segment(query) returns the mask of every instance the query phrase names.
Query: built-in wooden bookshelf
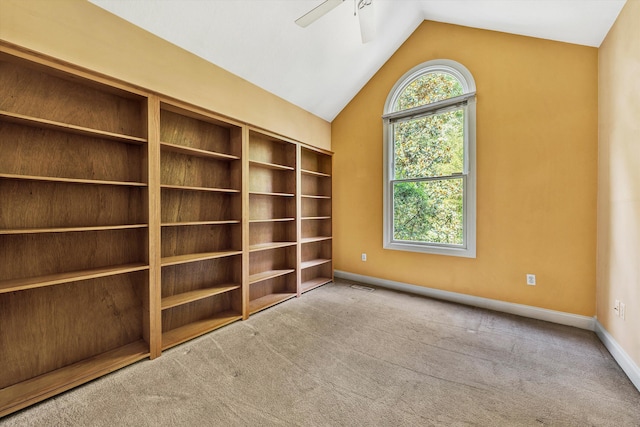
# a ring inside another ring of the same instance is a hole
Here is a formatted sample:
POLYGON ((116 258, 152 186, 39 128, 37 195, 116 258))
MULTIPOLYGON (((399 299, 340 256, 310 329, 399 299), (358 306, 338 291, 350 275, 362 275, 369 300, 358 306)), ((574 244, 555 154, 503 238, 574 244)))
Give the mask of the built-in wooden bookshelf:
POLYGON ((248 312, 252 314, 297 295, 297 224, 296 171, 297 145, 292 143, 252 129, 249 134, 249 181, 248 185, 249 199, 249 273, 248 312))
POLYGON ((162 103, 160 111, 161 251, 161 271, 162 349, 168 348, 242 318, 242 166, 242 128, 203 114, 162 103))
POLYGON ((241 319, 332 280, 331 154, 217 115, 206 110, 0 43, 0 362, 0 417, 140 360, 157 357, 166 349, 241 319))
POLYGON ((143 95, 66 73, 61 73, 1 52, 0 62, 0 326, 0 358, 2 365, 0 380, 0 416, 11 412, 148 356, 150 352, 150 325, 146 297, 149 293, 148 230, 147 100, 143 95))
POLYGON ((333 281, 332 252, 332 159, 330 154, 309 148, 300 146, 300 169, 301 191, 300 198, 301 224, 300 243, 301 247, 300 264, 300 292, 305 292, 333 281))

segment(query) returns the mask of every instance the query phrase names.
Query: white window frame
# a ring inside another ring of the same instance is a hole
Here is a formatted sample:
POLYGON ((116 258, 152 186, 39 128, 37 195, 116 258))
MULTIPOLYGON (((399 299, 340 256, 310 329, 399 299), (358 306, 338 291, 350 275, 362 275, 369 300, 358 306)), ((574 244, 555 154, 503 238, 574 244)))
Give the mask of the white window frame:
POLYGON ((468 69, 461 64, 452 60, 438 59, 423 63, 413 68, 400 78, 389 94, 384 107, 383 120, 384 169, 383 174, 383 201, 384 206, 383 219, 383 248, 388 249, 472 258, 476 258, 476 95, 476 88, 474 79, 468 69), (462 105, 465 110, 464 135, 464 169, 462 174, 463 182, 463 244, 459 245, 393 240, 393 214, 394 145, 393 122, 426 116, 449 109, 456 105, 462 105), (410 83, 421 76, 435 72, 449 73, 462 84, 463 95, 445 100, 404 110, 394 111, 398 98, 410 83))

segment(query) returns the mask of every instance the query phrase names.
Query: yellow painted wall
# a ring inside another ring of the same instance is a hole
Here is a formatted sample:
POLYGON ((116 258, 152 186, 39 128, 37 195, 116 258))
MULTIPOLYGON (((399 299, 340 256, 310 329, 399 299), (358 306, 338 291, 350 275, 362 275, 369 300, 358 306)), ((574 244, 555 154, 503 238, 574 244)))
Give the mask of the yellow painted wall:
POLYGON ((599 50, 599 144, 598 221, 597 302, 597 319, 636 363, 640 367, 640 0, 627 2, 599 50), (626 304, 626 320, 615 316, 613 309, 616 298, 626 304))
POLYGON ((218 113, 324 149, 331 149, 331 124, 234 75, 147 32, 84 0, 0 0, 0 39, 37 52, 87 68, 144 88, 191 103, 218 113))
POLYGON ((592 48, 446 24, 425 21, 378 72, 332 123, 332 144, 334 152, 334 253, 336 270, 588 316, 595 315, 596 198, 597 144, 597 49, 592 48), (477 87, 477 259, 469 259, 387 250, 382 249, 382 113, 385 100, 396 81, 408 70, 422 62, 439 58, 452 59, 465 65, 474 76, 477 87), (537 286, 526 286, 526 273, 537 274, 537 286), (366 263, 359 260, 362 252, 369 254, 366 263))

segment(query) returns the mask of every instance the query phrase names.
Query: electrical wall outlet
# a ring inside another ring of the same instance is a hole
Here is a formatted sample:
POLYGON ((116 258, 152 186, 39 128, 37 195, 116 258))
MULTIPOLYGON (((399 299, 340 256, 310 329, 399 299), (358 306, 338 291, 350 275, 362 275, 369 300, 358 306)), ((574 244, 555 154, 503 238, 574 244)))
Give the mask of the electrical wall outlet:
POLYGON ((527 274, 526 277, 526 281, 527 285, 533 286, 536 285, 536 276, 533 274, 527 274))
POLYGON ((361 261, 366 262, 367 260, 367 255, 366 253, 362 253, 361 256, 361 261))
POLYGON ((619 300, 615 300, 614 305, 614 312, 616 316, 619 316, 620 314, 620 302, 619 300))
POLYGON ((620 306, 619 310, 620 316, 622 320, 625 320, 626 310, 625 304, 622 302, 620 302, 620 306))

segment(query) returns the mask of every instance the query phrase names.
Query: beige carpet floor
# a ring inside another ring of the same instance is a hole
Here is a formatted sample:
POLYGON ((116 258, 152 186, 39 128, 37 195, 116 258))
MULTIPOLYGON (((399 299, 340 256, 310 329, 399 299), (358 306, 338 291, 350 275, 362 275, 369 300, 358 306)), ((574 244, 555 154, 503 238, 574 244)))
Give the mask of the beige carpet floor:
POLYGON ((640 426, 640 394, 592 332, 381 289, 370 292, 352 288, 349 282, 337 281, 270 309, 163 353, 161 358, 141 362, 0 420, 2 427, 15 426, 433 426, 640 426))

